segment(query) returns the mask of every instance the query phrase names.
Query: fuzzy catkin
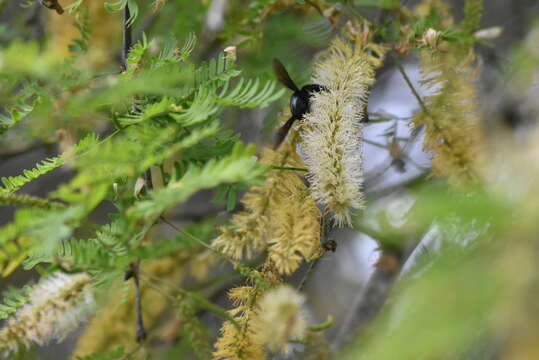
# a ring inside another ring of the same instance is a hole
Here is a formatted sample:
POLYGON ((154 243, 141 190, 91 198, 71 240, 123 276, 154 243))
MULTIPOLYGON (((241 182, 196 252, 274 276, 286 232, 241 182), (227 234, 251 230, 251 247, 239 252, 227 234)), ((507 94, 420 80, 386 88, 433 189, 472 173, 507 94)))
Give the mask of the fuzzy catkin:
MULTIPOLYGON (((266 178, 265 182, 261 185, 252 187, 244 196, 242 200, 245 210, 234 215, 231 220, 231 224, 220 228, 221 233, 213 242, 212 246, 220 251, 236 260, 240 260, 243 256, 250 258, 256 253, 265 249, 269 219, 268 216, 268 210, 271 206, 274 194, 273 189, 281 174, 272 171, 266 178)), ((292 149, 290 144, 286 143, 277 151, 268 150, 262 154, 261 162, 268 165, 273 163, 283 166, 289 163, 289 159, 292 149)))
POLYGON ((294 177, 287 183, 280 184, 276 191, 276 197, 281 205, 273 211, 272 231, 268 241, 268 255, 278 272, 283 275, 290 275, 298 269, 303 260, 311 261, 323 254, 320 243, 321 229, 320 223, 321 215, 315 202, 310 195, 307 187, 299 177, 294 177))
POLYGON ((304 154, 304 159, 309 171, 308 177, 312 193, 316 200, 324 206, 325 210, 331 213, 337 225, 351 224, 351 211, 364 208, 362 189, 363 182, 362 155, 362 119, 365 113, 370 88, 374 82, 374 67, 371 56, 361 47, 352 45, 338 38, 332 44, 327 54, 315 65, 313 83, 324 86, 327 90, 311 96, 311 111, 302 118, 302 139, 301 148, 304 154))
MULTIPOLYGON (((234 259, 239 260, 243 257, 250 258, 256 253, 264 250, 270 245, 270 255, 273 249, 282 253, 276 245, 282 240, 292 242, 294 238, 285 238, 294 235, 284 227, 292 221, 296 234, 302 228, 307 231, 298 234, 309 240, 310 244, 302 246, 301 251, 304 258, 310 258, 316 246, 319 242, 319 231, 320 215, 313 201, 305 197, 306 187, 300 177, 305 173, 292 170, 274 169, 269 172, 265 181, 262 185, 252 187, 244 196, 242 200, 245 210, 234 215, 230 225, 221 227, 221 235, 215 239, 212 246, 234 259), (292 207, 297 210, 299 196, 306 200, 302 207, 306 212, 292 211, 292 207), (288 223, 282 223, 283 216, 288 218, 288 223), (306 222, 309 226, 305 228, 306 222)), ((261 163, 268 166, 273 165, 281 167, 304 168, 304 163, 296 153, 297 131, 293 128, 284 143, 275 151, 267 149, 262 153, 261 163)), ((285 262, 278 262, 284 266, 279 268, 280 273, 290 273, 298 267, 292 263, 290 268, 285 262)), ((293 263, 298 261, 290 259, 293 263)))
POLYGON ((262 292, 261 290, 250 286, 244 286, 232 289, 229 294, 230 299, 234 302, 235 308, 229 311, 230 315, 234 317, 239 325, 239 329, 231 321, 225 321, 220 330, 220 336, 215 344, 216 351, 213 354, 215 360, 242 360, 246 359, 261 360, 265 359, 265 351, 263 346, 260 342, 256 341, 255 319, 259 316, 259 312, 256 303, 262 292))
POLYGON ((266 354, 265 345, 261 340, 259 332, 260 310, 258 302, 267 290, 276 286, 280 283, 279 277, 276 273, 275 268, 267 261, 260 271, 254 271, 264 285, 254 283, 250 285, 237 287, 230 290, 229 297, 232 301, 235 307, 228 312, 235 319, 236 325, 229 321, 225 321, 220 330, 220 336, 215 343, 214 360, 266 360, 266 354))
POLYGON ((45 345, 54 340, 59 341, 78 328, 95 306, 94 298, 91 289, 91 277, 84 273, 70 275, 59 272, 45 278, 32 288, 29 294, 29 302, 20 309, 6 324, 0 331, 0 355, 6 358, 24 348, 29 348, 33 345, 45 345))
POLYGON ((416 127, 424 125, 426 127, 424 147, 427 151, 432 151, 432 168, 433 174, 444 178, 453 186, 462 186, 474 183, 479 180, 476 167, 481 166, 483 153, 484 139, 482 134, 478 107, 476 101, 477 96, 474 84, 473 53, 463 54, 456 51, 446 52, 439 51, 435 49, 426 49, 421 52, 421 60, 423 83, 435 92, 426 98, 427 111, 421 111, 414 116, 413 122, 416 127))
POLYGON ((302 307, 305 302, 305 297, 294 289, 288 285, 281 285, 265 293, 261 298, 259 302, 259 315, 256 319, 255 323, 256 335, 258 342, 268 346, 271 351, 281 351, 286 354, 290 351, 289 340, 303 340, 307 332, 307 323, 304 316, 302 307))

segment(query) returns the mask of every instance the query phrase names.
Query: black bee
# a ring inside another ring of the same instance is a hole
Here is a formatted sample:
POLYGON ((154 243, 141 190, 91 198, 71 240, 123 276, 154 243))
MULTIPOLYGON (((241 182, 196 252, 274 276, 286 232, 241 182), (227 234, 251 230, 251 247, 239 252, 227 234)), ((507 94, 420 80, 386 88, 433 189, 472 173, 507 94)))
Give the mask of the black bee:
POLYGON ((300 90, 290 77, 283 64, 277 59, 273 59, 273 67, 278 80, 285 86, 294 91, 290 101, 290 106, 292 114, 292 117, 278 130, 275 141, 274 148, 277 148, 285 138, 295 120, 301 119, 306 113, 310 111, 310 97, 315 93, 328 90, 324 86, 313 84, 304 85, 300 90))

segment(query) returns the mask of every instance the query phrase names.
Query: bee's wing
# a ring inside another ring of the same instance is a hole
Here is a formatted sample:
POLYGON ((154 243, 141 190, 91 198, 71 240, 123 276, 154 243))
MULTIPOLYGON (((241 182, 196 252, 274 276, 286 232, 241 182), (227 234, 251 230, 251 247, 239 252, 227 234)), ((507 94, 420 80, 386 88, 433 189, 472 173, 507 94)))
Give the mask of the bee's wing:
POLYGON ((277 149, 282 142, 286 137, 293 123, 296 119, 293 115, 282 127, 278 130, 275 138, 274 149, 277 149))
POLYGON ((285 67, 284 66, 278 59, 274 58, 273 61, 273 65, 274 71, 279 81, 284 85, 290 89, 294 91, 298 91, 299 89, 290 77, 285 67))

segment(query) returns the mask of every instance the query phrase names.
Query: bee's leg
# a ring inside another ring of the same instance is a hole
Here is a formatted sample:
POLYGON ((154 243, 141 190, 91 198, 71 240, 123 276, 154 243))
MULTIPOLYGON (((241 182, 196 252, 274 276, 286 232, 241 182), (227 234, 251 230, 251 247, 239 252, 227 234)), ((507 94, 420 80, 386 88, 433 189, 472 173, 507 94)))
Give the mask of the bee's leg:
POLYGON ((282 127, 278 130, 275 138, 274 149, 277 149, 282 142, 286 137, 292 125, 296 119, 293 115, 282 127))

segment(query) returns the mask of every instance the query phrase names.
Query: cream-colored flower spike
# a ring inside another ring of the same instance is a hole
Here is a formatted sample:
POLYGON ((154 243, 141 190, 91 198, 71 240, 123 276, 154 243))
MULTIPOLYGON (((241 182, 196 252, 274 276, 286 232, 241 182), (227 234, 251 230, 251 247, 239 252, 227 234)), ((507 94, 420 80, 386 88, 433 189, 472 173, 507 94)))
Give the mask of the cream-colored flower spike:
POLYGON ((290 349, 288 345, 290 340, 303 340, 307 331, 307 323, 304 318, 302 307, 305 301, 305 297, 288 285, 283 285, 270 290, 264 294, 259 303, 259 315, 255 320, 255 326, 258 341, 262 344, 267 345, 271 351, 275 351, 280 350, 286 354, 290 349))
POLYGON ((351 224, 351 211, 363 208, 364 204, 362 192, 363 179, 362 158, 362 119, 365 113, 369 90, 374 81, 373 55, 368 53, 362 48, 336 38, 326 54, 315 65, 313 83, 324 86, 327 90, 315 94, 311 99, 311 111, 302 118, 302 133, 303 141, 301 148, 304 154, 304 159, 309 171, 308 177, 314 198, 333 214, 336 225, 351 224))
POLYGON ((60 340, 76 329, 86 318, 94 306, 94 300, 90 287, 91 277, 86 274, 78 274, 70 275, 58 272, 44 279, 34 286, 28 296, 30 301, 20 309, 5 325, 0 331, 0 357, 7 358, 12 354, 17 352, 22 348, 29 348, 33 345, 44 345, 54 340, 60 340))

